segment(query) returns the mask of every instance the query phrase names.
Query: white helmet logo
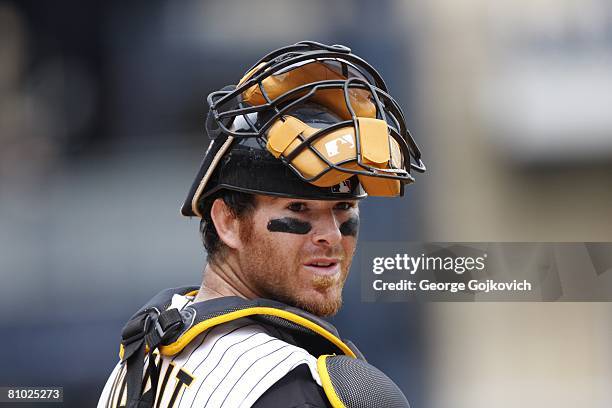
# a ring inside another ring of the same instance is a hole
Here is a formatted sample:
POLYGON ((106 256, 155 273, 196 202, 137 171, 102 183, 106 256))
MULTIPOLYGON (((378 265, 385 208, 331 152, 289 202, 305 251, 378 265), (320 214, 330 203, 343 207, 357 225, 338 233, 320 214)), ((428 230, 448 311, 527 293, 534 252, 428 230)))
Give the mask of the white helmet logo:
POLYGON ((345 180, 340 183, 334 186, 332 186, 332 193, 350 193, 351 189, 351 185, 349 180, 345 180))
POLYGON ((354 147, 354 142, 353 135, 349 134, 345 134, 324 144, 327 151, 328 157, 334 157, 340 153, 339 149, 339 145, 348 144, 350 145, 350 149, 354 147))

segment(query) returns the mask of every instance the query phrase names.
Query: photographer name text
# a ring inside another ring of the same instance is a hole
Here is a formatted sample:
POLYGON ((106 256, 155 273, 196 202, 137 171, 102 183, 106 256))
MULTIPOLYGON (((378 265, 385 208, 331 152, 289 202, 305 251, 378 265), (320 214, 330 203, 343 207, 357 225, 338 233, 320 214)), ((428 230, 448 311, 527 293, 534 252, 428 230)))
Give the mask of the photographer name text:
POLYGON ((467 281, 456 281, 456 277, 465 273, 481 273, 486 272, 486 266, 487 254, 485 252, 482 256, 468 257, 452 257, 430 256, 423 254, 416 256, 411 256, 407 254, 397 254, 391 257, 375 257, 372 261, 372 273, 379 278, 372 280, 372 287, 375 291, 438 292, 456 293, 461 292, 477 292, 481 293, 500 292, 523 292, 532 290, 532 283, 526 280, 498 281, 491 279, 471 279, 467 281), (439 278, 439 272, 448 272, 455 278, 445 282, 426 278, 416 279, 399 279, 396 275, 391 279, 386 275, 384 280, 382 274, 388 274, 406 273, 412 276, 420 272, 437 272, 436 278, 439 278))

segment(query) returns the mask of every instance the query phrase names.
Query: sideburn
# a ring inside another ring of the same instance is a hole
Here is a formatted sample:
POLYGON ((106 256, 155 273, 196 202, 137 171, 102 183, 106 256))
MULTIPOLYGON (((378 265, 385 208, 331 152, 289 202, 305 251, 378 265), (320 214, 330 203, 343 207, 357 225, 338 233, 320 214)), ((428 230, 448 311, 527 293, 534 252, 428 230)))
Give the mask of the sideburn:
POLYGON ((253 238, 253 233, 254 225, 253 214, 249 213, 239 218, 239 237, 244 244, 250 244, 253 238))

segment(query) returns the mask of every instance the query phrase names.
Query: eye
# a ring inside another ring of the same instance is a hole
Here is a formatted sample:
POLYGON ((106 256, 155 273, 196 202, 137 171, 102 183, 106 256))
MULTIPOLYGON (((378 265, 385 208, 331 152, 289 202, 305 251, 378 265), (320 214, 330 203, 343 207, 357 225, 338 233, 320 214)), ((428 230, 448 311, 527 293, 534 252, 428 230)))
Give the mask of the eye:
POLYGON ((291 202, 286 208, 293 212, 303 212, 307 210, 307 207, 305 203, 301 202, 291 202))
POLYGON ((343 211, 347 211, 355 207, 356 205, 355 203, 351 202, 341 202, 337 204, 336 204, 334 208, 337 210, 343 211))

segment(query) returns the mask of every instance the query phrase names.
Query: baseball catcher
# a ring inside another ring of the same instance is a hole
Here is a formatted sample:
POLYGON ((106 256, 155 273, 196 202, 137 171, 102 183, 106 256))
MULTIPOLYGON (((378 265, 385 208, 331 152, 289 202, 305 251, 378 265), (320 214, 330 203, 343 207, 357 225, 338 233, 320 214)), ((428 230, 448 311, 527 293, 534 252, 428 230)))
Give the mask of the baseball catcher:
POLYGON ((209 94, 206 127, 210 142, 197 176, 181 209, 182 215, 201 218, 200 231, 208 256, 201 285, 164 290, 132 316, 122 331, 119 362, 106 383, 97 407, 276 407, 280 408, 345 407, 409 407, 405 396, 387 376, 372 366, 349 340, 342 339, 335 328, 320 317, 334 315, 341 306, 341 294, 355 250, 359 227, 359 201, 367 196, 402 197, 405 187, 414 181, 413 173, 425 171, 420 152, 406 126, 404 115, 376 70, 346 47, 305 41, 272 52, 250 67, 237 84, 209 94))

